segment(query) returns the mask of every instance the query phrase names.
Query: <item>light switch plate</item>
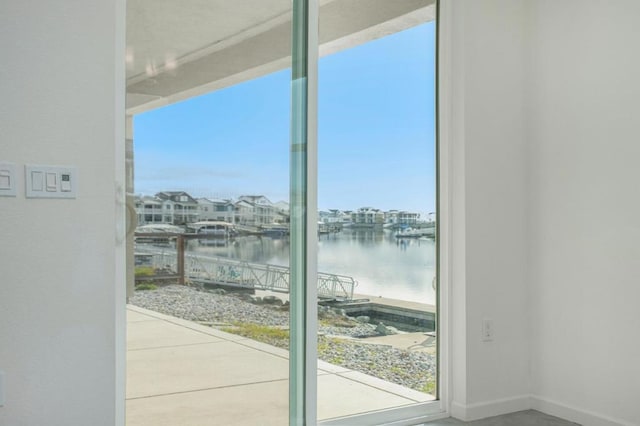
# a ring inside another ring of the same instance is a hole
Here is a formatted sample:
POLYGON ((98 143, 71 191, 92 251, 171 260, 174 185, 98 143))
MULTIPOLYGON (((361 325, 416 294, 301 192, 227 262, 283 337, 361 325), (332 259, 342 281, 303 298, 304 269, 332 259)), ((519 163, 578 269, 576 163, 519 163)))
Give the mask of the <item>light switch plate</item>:
POLYGON ((77 168, 68 166, 35 165, 25 165, 25 192, 27 198, 76 198, 77 184, 77 168))
POLYGON ((16 186, 17 186, 16 177, 16 168, 15 164, 6 162, 0 162, 0 196, 10 197, 14 197, 17 195, 17 191, 16 186))

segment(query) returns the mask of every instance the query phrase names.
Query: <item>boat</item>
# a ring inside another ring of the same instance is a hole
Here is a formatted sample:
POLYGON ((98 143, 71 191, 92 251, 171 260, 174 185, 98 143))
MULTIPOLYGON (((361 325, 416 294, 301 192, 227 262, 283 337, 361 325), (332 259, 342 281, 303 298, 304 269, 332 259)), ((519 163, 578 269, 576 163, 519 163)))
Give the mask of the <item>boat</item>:
POLYGON ((277 224, 263 225, 261 229, 264 236, 274 237, 278 238, 290 235, 289 234, 289 226, 285 224, 279 224, 275 223, 277 224))
POLYGON ((207 239, 215 238, 222 239, 235 237, 237 233, 233 224, 221 221, 203 221, 190 224, 190 228, 192 228, 196 234, 201 235, 207 239))
POLYGON ((343 226, 341 222, 318 222, 317 224, 318 230, 318 234, 320 235, 340 232, 341 231, 343 226))
POLYGON ((183 234, 186 230, 182 227, 176 226, 170 224, 157 223, 153 224, 139 225, 135 230, 135 239, 136 243, 159 244, 168 244, 174 235, 172 234, 183 234))
POLYGON ((408 227, 398 231, 395 235, 396 238, 410 238, 431 237, 435 237, 435 226, 429 226, 431 227, 417 228, 412 228, 408 227))

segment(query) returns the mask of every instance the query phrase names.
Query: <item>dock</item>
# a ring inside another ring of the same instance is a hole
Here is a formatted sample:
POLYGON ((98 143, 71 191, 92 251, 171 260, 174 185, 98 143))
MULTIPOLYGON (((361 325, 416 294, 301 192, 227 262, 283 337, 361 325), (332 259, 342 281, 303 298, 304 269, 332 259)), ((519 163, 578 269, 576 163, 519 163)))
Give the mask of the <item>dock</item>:
MULTIPOLYGON (((150 266, 155 271, 162 271, 167 273, 159 275, 136 277, 136 281, 163 279, 176 279, 204 285, 214 285, 242 289, 261 290, 274 292, 289 293, 290 287, 290 272, 289 267, 269 264, 261 264, 213 256, 204 255, 187 252, 168 247, 161 247, 140 244, 136 246, 135 254, 137 266, 150 266)), ((317 283, 318 298, 328 300, 343 301, 352 300, 356 283, 353 277, 343 275, 319 272, 317 283)))

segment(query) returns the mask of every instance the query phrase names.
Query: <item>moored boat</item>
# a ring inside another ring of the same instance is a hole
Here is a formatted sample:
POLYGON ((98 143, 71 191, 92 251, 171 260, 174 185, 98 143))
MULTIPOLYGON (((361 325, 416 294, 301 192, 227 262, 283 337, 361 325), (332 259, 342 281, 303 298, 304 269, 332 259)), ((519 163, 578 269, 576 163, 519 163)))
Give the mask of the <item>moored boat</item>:
POLYGON ((171 239, 171 234, 184 234, 185 228, 169 224, 156 223, 154 224, 147 224, 136 227, 135 232, 135 241, 138 243, 165 244, 169 243, 171 239))
POLYGON ((426 226, 428 227, 416 228, 412 228, 408 227, 397 232, 395 235, 396 238, 410 238, 431 237, 435 237, 435 226, 426 226))
POLYGON ((271 237, 283 237, 289 235, 289 226, 285 224, 279 224, 275 223, 277 224, 263 225, 261 228, 263 235, 271 237))
POLYGON ((208 238, 231 238, 237 235, 237 233, 234 227, 231 223, 220 221, 202 221, 191 224, 190 227, 194 229, 195 233, 199 234, 208 238))

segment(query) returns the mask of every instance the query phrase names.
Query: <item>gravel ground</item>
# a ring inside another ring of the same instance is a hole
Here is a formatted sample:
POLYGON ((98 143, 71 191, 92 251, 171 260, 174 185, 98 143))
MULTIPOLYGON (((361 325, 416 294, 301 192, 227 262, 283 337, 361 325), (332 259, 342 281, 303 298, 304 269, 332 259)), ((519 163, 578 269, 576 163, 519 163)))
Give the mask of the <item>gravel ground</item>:
POLYGON ((288 326, 289 316, 287 312, 281 311, 265 306, 256 305, 242 300, 237 297, 217 294, 191 287, 176 285, 168 285, 154 290, 136 291, 130 300, 131 304, 147 309, 196 322, 219 323, 249 322, 272 326, 288 326))
MULTIPOLYGON (((435 356, 426 353, 403 350, 383 345, 376 345, 359 342, 358 337, 377 336, 376 327, 371 324, 363 324, 330 309, 319 307, 320 317, 318 331, 321 336, 318 345, 319 356, 322 360, 367 374, 417 390, 424 390, 427 385, 435 376, 435 356)), ((222 326, 239 322, 265 325, 275 327, 288 327, 289 323, 288 307, 277 304, 269 305, 251 303, 246 294, 241 296, 222 294, 193 287, 170 285, 153 290, 137 291, 130 300, 131 304, 150 310, 196 322, 206 323, 215 326, 222 326)))

